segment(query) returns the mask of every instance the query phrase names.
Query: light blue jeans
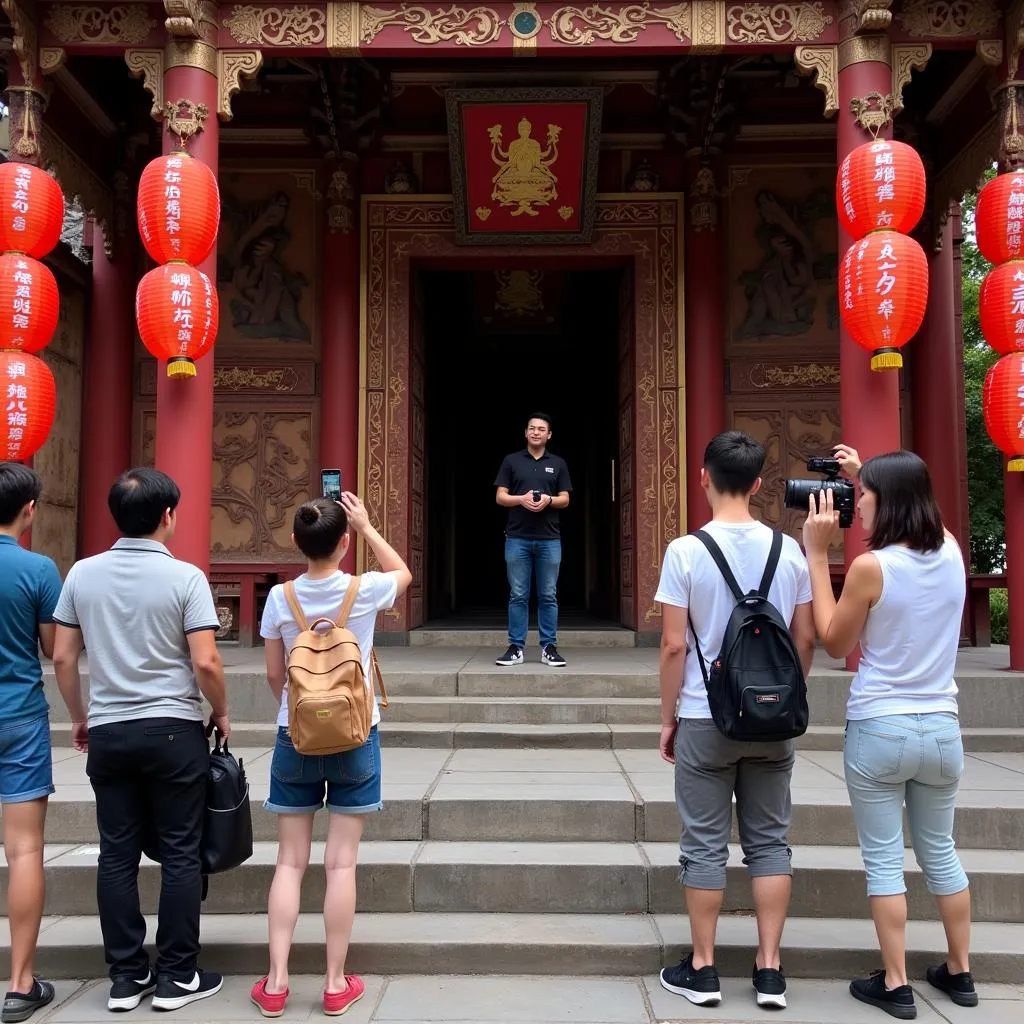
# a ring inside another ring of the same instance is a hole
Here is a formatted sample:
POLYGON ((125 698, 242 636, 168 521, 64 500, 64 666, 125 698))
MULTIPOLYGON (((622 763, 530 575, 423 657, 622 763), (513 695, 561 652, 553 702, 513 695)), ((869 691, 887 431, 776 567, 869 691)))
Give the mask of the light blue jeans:
POLYGON ((536 576, 538 632, 541 648, 557 642, 558 606, 556 592, 561 556, 560 539, 528 539, 509 537, 505 543, 505 554, 510 592, 508 611, 508 636, 510 644, 524 649, 528 629, 529 601, 532 577, 536 576))
POLYGON ((936 896, 952 895, 968 887, 968 880, 956 852, 953 836, 956 795, 964 767, 964 753, 958 718, 950 713, 888 716, 847 723, 844 751, 845 775, 861 848, 869 897, 905 894, 904 863, 903 808, 905 802, 914 853, 924 875, 929 892, 936 896))

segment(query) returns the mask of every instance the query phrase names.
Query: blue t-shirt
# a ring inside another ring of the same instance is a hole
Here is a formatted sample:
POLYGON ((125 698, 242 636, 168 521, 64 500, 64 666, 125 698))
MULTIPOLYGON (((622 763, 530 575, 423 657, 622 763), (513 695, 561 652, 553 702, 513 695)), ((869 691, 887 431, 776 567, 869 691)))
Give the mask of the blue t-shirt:
POLYGON ((48 707, 42 685, 42 672, 38 651, 38 625, 53 623, 53 613, 61 591, 61 580, 55 563, 48 557, 24 549, 11 537, 0 534, 0 721, 46 713, 48 707))

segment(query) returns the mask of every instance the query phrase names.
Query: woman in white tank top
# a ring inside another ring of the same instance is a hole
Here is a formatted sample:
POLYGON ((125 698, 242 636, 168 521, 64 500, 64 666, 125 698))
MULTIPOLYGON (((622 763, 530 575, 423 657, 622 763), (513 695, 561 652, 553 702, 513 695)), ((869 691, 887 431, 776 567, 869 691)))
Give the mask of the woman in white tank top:
POLYGON ((970 891, 953 840, 955 800, 964 765, 954 673, 966 587, 964 562, 957 541, 944 529, 926 464, 908 450, 880 455, 861 465, 856 450, 842 444, 835 453, 849 476, 859 479, 858 513, 868 537, 869 551, 851 562, 838 604, 832 593, 827 550, 840 534, 830 491, 811 498, 803 539, 811 576, 815 622, 822 644, 831 657, 846 657, 860 644, 861 658, 848 701, 844 769, 867 877, 867 890, 885 969, 851 983, 851 995, 900 1019, 913 1019, 917 1012, 905 964, 906 894, 904 875, 903 806, 907 811, 913 848, 930 892, 936 897, 948 942, 947 960, 927 970, 928 981, 961 1006, 977 1006, 978 998, 969 969, 970 891))

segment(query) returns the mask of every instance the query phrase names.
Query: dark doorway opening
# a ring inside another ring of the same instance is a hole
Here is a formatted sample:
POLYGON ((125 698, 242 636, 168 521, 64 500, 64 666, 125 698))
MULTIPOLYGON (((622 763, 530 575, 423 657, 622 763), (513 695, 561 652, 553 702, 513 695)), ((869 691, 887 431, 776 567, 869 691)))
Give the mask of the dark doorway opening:
MULTIPOLYGON (((505 625, 508 594, 504 555, 505 510, 496 505, 494 481, 504 455, 525 447, 524 428, 532 412, 545 411, 553 420, 550 450, 566 459, 574 489, 569 508, 561 513, 562 564, 558 581, 561 628, 611 626, 619 621, 619 529, 615 490, 618 450, 618 303, 623 271, 420 271, 418 280, 425 360, 426 480, 426 620, 431 626, 497 628, 505 625)), ((535 599, 531 598, 531 629, 535 623, 535 599)))

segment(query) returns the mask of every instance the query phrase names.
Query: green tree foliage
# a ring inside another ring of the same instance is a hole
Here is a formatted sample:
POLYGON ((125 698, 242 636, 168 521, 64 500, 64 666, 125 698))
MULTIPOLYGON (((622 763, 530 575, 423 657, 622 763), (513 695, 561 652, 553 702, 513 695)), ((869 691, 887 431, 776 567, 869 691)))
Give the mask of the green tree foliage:
MULTIPOLYGON (((962 312, 966 413, 967 454, 972 571, 978 573, 1002 572, 1004 564, 1003 456, 989 439, 984 423, 982 397, 985 376, 998 357, 985 343, 981 332, 979 313, 979 292, 982 281, 990 266, 982 256, 975 242, 974 221, 977 193, 969 193, 963 199, 964 239, 962 247, 962 312)), ((986 176, 986 180, 995 174, 993 170, 986 176)))

